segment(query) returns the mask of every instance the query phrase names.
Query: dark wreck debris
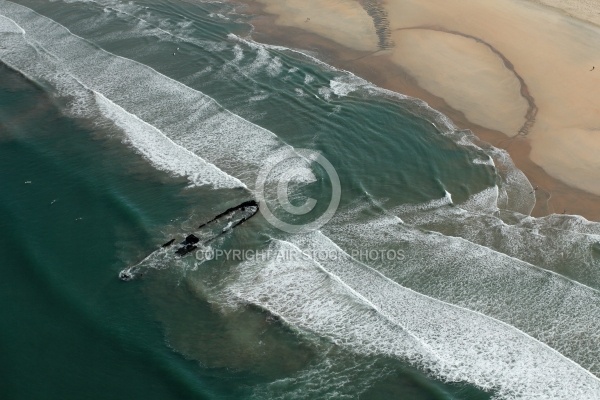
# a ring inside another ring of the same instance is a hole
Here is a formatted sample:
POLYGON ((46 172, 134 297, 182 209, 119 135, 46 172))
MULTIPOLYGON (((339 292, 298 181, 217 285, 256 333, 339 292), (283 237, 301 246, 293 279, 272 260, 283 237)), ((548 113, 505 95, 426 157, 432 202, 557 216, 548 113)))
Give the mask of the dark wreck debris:
POLYGON ((181 245, 175 252, 175 254, 179 256, 183 256, 193 251, 199 247, 194 244, 196 244, 201 240, 196 236, 192 234, 191 234, 184 238, 186 239, 179 244, 181 245))
POLYGON ((191 234, 184 238, 186 239, 179 244, 183 244, 182 245, 194 244, 198 243, 200 240, 199 238, 192 234, 191 234))
POLYGON ((161 247, 164 248, 171 246, 175 241, 175 239, 171 239, 171 240, 163 244, 161 247))
POLYGON ((183 256, 197 249, 199 247, 198 246, 191 244, 187 244, 177 249, 175 253, 176 254, 179 256, 183 256))
POLYGON ((154 252, 139 263, 120 272, 118 277, 123 281, 129 281, 142 274, 138 274, 144 261, 153 257, 159 254, 167 255, 171 254, 175 256, 182 257, 196 250, 199 246, 208 244, 218 238, 231 231, 254 216, 259 211, 259 204, 253 200, 249 200, 244 202, 221 213, 209 221, 199 226, 197 232, 188 235, 176 246, 173 246, 178 239, 174 238, 160 246, 161 253, 154 252), (175 251, 170 248, 175 247, 175 251))
POLYGON ((208 225, 229 214, 239 210, 243 212, 248 208, 252 207, 256 207, 256 211, 251 215, 254 215, 258 209, 259 206, 257 202, 252 200, 242 203, 235 207, 230 208, 218 215, 209 221, 199 226, 198 229, 200 229, 208 225))
POLYGON ((125 270, 119 273, 119 279, 123 281, 129 281, 133 279, 133 274, 125 270))
POLYGON ((222 229, 220 233, 204 242, 203 244, 205 245, 213 241, 242 224, 255 215, 258 211, 258 205, 255 201, 250 202, 242 203, 247 205, 241 206, 234 211, 238 210, 243 213, 248 213, 241 218, 236 222, 231 221, 222 229))

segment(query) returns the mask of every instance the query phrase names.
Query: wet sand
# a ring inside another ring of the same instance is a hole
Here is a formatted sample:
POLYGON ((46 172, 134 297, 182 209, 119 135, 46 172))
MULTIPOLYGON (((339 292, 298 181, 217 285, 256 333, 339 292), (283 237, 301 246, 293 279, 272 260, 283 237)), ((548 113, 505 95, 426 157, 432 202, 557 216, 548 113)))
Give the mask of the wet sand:
MULTIPOLYGON (((308 9, 299 28, 280 15, 269 14, 262 3, 244 1, 258 17, 253 20, 256 30, 253 34, 255 40, 316 51, 330 64, 350 71, 382 87, 422 99, 451 118, 459 127, 470 129, 479 137, 497 147, 507 149, 516 164, 529 178, 533 186, 538 186, 537 195, 538 201, 532 215, 538 216, 556 213, 579 214, 591 220, 600 220, 600 162, 600 121, 596 99, 600 92, 589 88, 598 87, 595 77, 565 79, 566 70, 576 69, 582 74, 594 55, 581 52, 593 44, 586 38, 579 40, 580 29, 600 35, 600 30, 592 25, 568 18, 552 9, 523 1, 526 17, 540 13, 553 30, 558 20, 572 35, 559 43, 571 57, 555 66, 551 64, 540 71, 530 67, 538 57, 538 53, 523 62, 510 51, 500 51, 498 43, 507 46, 509 38, 498 39, 494 36, 499 30, 515 30, 515 26, 497 27, 513 20, 512 14, 501 7, 490 6, 489 13, 499 20, 492 24, 481 21, 470 25, 451 12, 442 12, 442 3, 435 0, 427 2, 434 10, 425 10, 417 3, 409 0, 394 2, 402 9, 373 12, 375 1, 363 0, 363 5, 367 5, 364 15, 354 19, 354 24, 365 23, 364 16, 383 15, 375 24, 378 45, 366 48, 363 44, 376 42, 367 40, 359 45, 348 43, 324 31, 312 32, 309 25, 312 20, 308 9), (424 56, 433 48, 433 56, 420 61, 414 54, 424 56), (574 40, 583 42, 576 48, 569 47, 568 42, 574 40), (435 24, 432 16, 436 11, 443 14, 435 24), (576 140, 577 132, 584 132, 588 137, 576 140), (487 25, 494 34, 483 38, 487 25), (469 27, 466 33, 456 29, 469 27), (548 73, 547 69, 558 69, 553 73, 548 73), (387 41, 391 46, 381 46, 387 41)), ((338 29, 334 5, 330 7, 314 8, 313 12, 332 22, 331 29, 338 29)), ((553 47, 554 40, 544 46, 552 48, 550 54, 543 56, 547 48, 541 48, 542 57, 558 57, 559 48, 553 47)), ((456 8, 467 13, 464 18, 478 20, 468 10, 469 0, 456 8)), ((520 10, 517 0, 503 0, 520 10)), ((342 2, 327 1, 337 6, 342 2)), ((271 4, 276 0, 260 0, 271 4)))

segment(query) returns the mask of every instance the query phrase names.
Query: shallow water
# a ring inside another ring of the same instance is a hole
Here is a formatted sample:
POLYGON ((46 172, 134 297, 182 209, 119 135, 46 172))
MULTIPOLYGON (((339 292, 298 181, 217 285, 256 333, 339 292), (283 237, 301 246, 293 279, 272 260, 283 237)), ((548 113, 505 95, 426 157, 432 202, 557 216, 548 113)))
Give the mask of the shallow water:
POLYGON ((0 194, 4 299, 2 339, 5 360, 0 367, 7 377, 0 386, 5 398, 65 398, 87 392, 90 397, 205 398, 465 398, 592 398, 599 393, 600 226, 575 216, 528 218, 533 204, 532 187, 501 150, 474 146, 469 132, 455 130, 450 120, 418 101, 380 88, 301 53, 244 39, 250 31, 247 19, 227 4, 147 1, 0 1, 0 158, 3 189, 0 194), (262 167, 278 157, 288 160, 274 166, 267 180, 266 198, 276 217, 303 224, 323 213, 335 188, 320 166, 307 175, 302 149, 317 150, 330 161, 339 176, 341 200, 333 219, 318 231, 293 235, 277 230, 260 214, 201 250, 267 255, 259 259, 220 257, 208 261, 192 256, 176 260, 153 250, 168 239, 181 237, 227 208, 257 195, 256 182, 262 167), (277 204, 276 182, 291 171, 292 206, 314 197, 318 205, 309 214, 292 216, 277 204), (139 278, 125 284, 117 279, 118 272, 141 261, 139 278))

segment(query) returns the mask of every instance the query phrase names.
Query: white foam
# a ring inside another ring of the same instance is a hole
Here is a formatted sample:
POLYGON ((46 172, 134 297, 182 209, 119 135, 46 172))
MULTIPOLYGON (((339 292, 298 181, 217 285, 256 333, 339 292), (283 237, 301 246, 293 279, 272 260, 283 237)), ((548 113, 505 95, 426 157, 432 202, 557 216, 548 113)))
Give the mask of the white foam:
MULTIPOLYGON (((585 388, 596 388, 581 371, 542 345, 515 330, 489 318, 431 300, 414 300, 410 290, 401 289, 407 303, 394 303, 395 309, 373 290, 368 279, 362 286, 332 273, 328 267, 302 264, 278 265, 272 261, 267 266, 247 265, 229 291, 245 301, 252 301, 282 315, 292 326, 316 332, 356 351, 392 355, 419 363, 445 379, 466 380, 482 387, 500 387, 505 398, 543 393, 548 397, 562 398, 566 390, 586 399, 585 388), (398 304, 413 306, 412 300, 425 309, 418 310, 427 321, 419 324, 416 307, 410 309, 412 314, 402 315, 398 304), (510 356, 532 370, 511 370, 510 356), (403 317, 410 325, 391 322, 403 317), (447 331, 443 324, 446 319, 454 326, 447 331), (402 330, 401 326, 412 330, 412 322, 419 332, 402 330), (556 375, 548 376, 548 369, 556 369, 556 375), (455 345, 460 350, 455 354, 449 352, 455 345), (531 383, 521 381, 532 374, 531 383), (479 342, 468 335, 484 337, 479 342), (429 345, 434 351, 422 350, 429 345)), ((75 97, 83 112, 93 105, 103 108, 152 162, 174 171, 192 171, 200 155, 230 174, 214 180, 224 185, 236 176, 246 183, 254 181, 256 172, 264 159, 279 151, 293 153, 293 149, 278 140, 273 134, 226 111, 210 98, 137 63, 106 53, 35 13, 6 1, 0 1, 0 12, 8 13, 26 27, 27 49, 13 38, 7 41, 11 54, 0 53, 2 59, 31 77, 52 82, 61 90, 75 97), (190 159, 183 165, 164 158, 182 149, 190 150, 190 159), (88 96, 107 99, 108 106, 97 100, 88 102, 88 96), (81 88, 73 79, 92 89, 96 96, 81 88)), ((411 285, 426 293, 511 323, 532 336, 551 345, 589 369, 598 364, 597 346, 599 327, 593 321, 599 321, 597 298, 588 289, 553 275, 544 274, 529 265, 459 239, 413 232, 398 232, 398 218, 382 225, 352 226, 337 230, 351 237, 342 241, 332 229, 333 236, 345 246, 394 246, 408 242, 414 247, 415 265, 408 267, 395 265, 371 266, 385 272, 391 279, 411 285)), ((495 197, 508 204, 513 186, 523 187, 522 176, 508 161, 504 185, 465 208, 490 214, 490 199, 495 197)), ((390 298, 398 299, 398 285, 393 282, 381 283, 376 273, 374 286, 389 289, 390 298)), ((467 136, 449 132, 444 118, 439 117, 435 123, 443 133, 472 144, 467 136)), ((275 57, 259 53, 252 64, 266 70, 275 57)), ((372 91, 378 95, 384 92, 363 82, 349 89, 372 91)), ((572 222, 567 229, 592 229, 582 221, 572 222)), ((324 97, 335 91, 326 87, 320 94, 324 97)), ((282 165, 276 175, 290 166, 282 165)), ((338 93, 349 90, 340 85, 338 93)), ((428 109, 416 102, 415 108, 428 109)))
POLYGON ((434 209, 442 207, 453 204, 451 194, 447 191, 445 191, 445 196, 439 199, 434 199, 425 203, 419 204, 407 204, 399 206, 392 211, 395 214, 400 214, 413 212, 418 211, 425 211, 434 209))
POLYGON ((193 82, 197 79, 212 72, 213 70, 212 66, 209 65, 201 70, 191 75, 186 78, 184 83, 188 83, 193 82))
POLYGON ((460 204, 460 207, 466 210, 477 212, 495 212, 498 208, 498 203, 499 191, 497 186, 493 186, 485 189, 484 190, 469 197, 464 203, 460 204))
POLYGON ((469 130, 458 130, 451 120, 445 115, 431 108, 426 102, 389 90, 381 88, 345 70, 336 68, 320 60, 312 54, 305 51, 273 45, 261 44, 249 39, 244 39, 230 33, 228 37, 236 42, 243 43, 254 49, 264 48, 282 52, 286 51, 299 54, 325 69, 342 74, 330 81, 330 88, 318 88, 319 95, 327 101, 331 100, 331 93, 341 98, 359 90, 372 96, 393 98, 403 102, 403 107, 414 114, 431 121, 432 125, 442 134, 450 138, 456 143, 462 146, 486 153, 493 161, 488 161, 488 163, 494 162, 498 176, 498 203, 501 208, 525 214, 530 214, 535 204, 535 196, 531 195, 532 187, 525 175, 516 168, 506 151, 487 145, 477 145, 481 143, 469 130))
POLYGON ((331 89, 326 87, 320 87, 318 90, 319 95, 327 101, 329 101, 331 98, 331 94, 333 93, 331 89))
POLYGON ((433 210, 424 213, 418 207, 410 208, 399 208, 395 210, 408 224, 436 231, 448 236, 459 236, 473 242, 542 268, 557 272, 594 288, 600 289, 600 254, 596 254, 594 249, 600 241, 600 224, 587 221, 581 217, 562 215, 554 215, 542 218, 535 218, 515 213, 502 212, 493 214, 470 208, 468 212, 462 204, 457 207, 433 210), (502 218, 507 219, 510 223, 505 222, 502 218))
POLYGON ((262 48, 267 49, 284 52, 290 52, 298 54, 307 59, 311 60, 312 62, 330 70, 338 70, 333 67, 320 60, 314 55, 307 51, 290 48, 282 46, 259 43, 251 39, 247 38, 242 38, 230 32, 227 36, 229 39, 246 45, 251 48, 256 49, 262 48))
MULTIPOLYGON (((444 115, 430 108, 425 102, 397 93, 377 87, 347 71, 337 69, 319 60, 313 55, 306 52, 281 46, 261 44, 249 39, 244 39, 230 33, 227 37, 239 43, 234 47, 235 54, 233 63, 238 64, 243 58, 243 51, 239 45, 241 43, 258 52, 256 58, 249 66, 243 67, 242 72, 251 75, 264 69, 270 76, 278 76, 281 72, 282 66, 278 57, 271 57, 267 50, 292 52, 300 54, 320 66, 344 74, 332 80, 330 92, 319 89, 321 97, 329 100, 331 92, 339 96, 345 96, 354 91, 361 89, 375 96, 386 96, 409 101, 408 108, 414 109, 415 113, 433 120, 433 125, 444 134, 451 133, 457 143, 469 147, 481 149, 473 143, 474 138, 472 134, 463 132, 458 135, 451 121, 444 115)), ((485 149, 487 153, 491 152, 505 160, 501 161, 501 169, 502 179, 509 184, 499 184, 499 199, 502 207, 527 214, 531 212, 535 199, 529 195, 531 186, 524 175, 515 168, 507 154, 501 154, 502 151, 490 147, 485 149)), ((96 1, 100 4, 137 19, 152 27, 158 26, 150 22, 150 13, 146 20, 136 15, 144 8, 131 3, 125 4, 111 1, 96 1)), ((172 29, 163 29, 164 33, 172 36, 177 40, 181 40, 197 44, 206 49, 215 48, 219 51, 224 51, 224 44, 215 42, 198 44, 192 33, 187 35, 185 31, 175 34, 172 29)), ((176 26, 189 25, 192 21, 183 21, 176 26)), ((165 24, 164 20, 159 20, 159 24, 165 24)), ((304 79, 310 80, 309 74, 304 79)))
MULTIPOLYGON (((600 381, 579 366, 538 341, 503 323, 482 315, 429 298, 407 289, 362 265, 348 258, 325 264, 302 260, 281 262, 274 260, 264 263, 245 262, 236 269, 237 278, 226 286, 225 291, 230 302, 254 303, 278 315, 288 324, 296 329, 307 330, 329 338, 339 345, 361 354, 381 354, 411 361, 444 380, 467 382, 488 390, 495 390, 499 398, 512 399, 523 398, 594 399, 600 388, 600 381)), ((323 247, 330 251, 334 245, 323 235, 316 233, 295 241, 308 251, 323 247)), ((296 253, 300 258, 304 257, 296 246, 285 242, 276 242, 276 250, 296 253)))
POLYGON ((8 33, 25 34, 25 31, 17 24, 11 19, 7 17, 3 16, 0 15, 0 33, 8 33))
POLYGON ((488 155, 488 159, 484 160, 480 159, 474 159, 472 162, 477 165, 486 165, 494 167, 495 165, 492 158, 489 156, 488 155))
POLYGON ((330 88, 334 94, 340 97, 344 97, 353 92, 370 85, 367 81, 354 75, 345 75, 343 76, 337 77, 330 81, 330 88))
MULTIPOLYGON (((114 13, 118 15, 124 15, 138 21, 138 29, 127 33, 134 37, 148 35, 154 35, 160 37, 166 36, 172 39, 183 41, 184 39, 169 31, 161 28, 156 24, 154 24, 147 20, 136 15, 136 13, 141 13, 146 11, 146 8, 135 4, 131 2, 126 3, 110 0, 62 0, 67 3, 75 3, 79 2, 83 3, 94 4, 102 8, 105 14, 105 18, 114 13)), ((99 26, 99 23, 106 22, 106 18, 102 21, 98 21, 98 17, 85 20, 85 23, 77 25, 83 28, 93 28, 99 26)), ((124 33, 120 32, 121 36, 124 33)), ((146 12, 145 14, 150 15, 146 12)))
POLYGON ((511 325, 549 345, 596 374, 600 374, 600 348, 593 344, 600 341, 600 292, 584 285, 509 256, 459 238, 424 232, 401 224, 397 218, 386 216, 359 224, 355 216, 337 215, 326 227, 325 233, 348 252, 352 249, 380 249, 401 251, 404 256, 403 260, 381 258, 377 260, 367 260, 368 265, 376 269, 395 281, 427 295, 486 314, 511 325))
POLYGON ((114 17, 122 18, 137 21, 135 28, 127 31, 119 31, 114 33, 111 29, 100 35, 102 40, 130 38, 141 38, 152 36, 177 42, 187 42, 213 53, 225 51, 228 47, 226 43, 209 40, 195 38, 192 20, 185 20, 174 23, 167 21, 163 18, 157 17, 148 11, 148 7, 138 5, 132 2, 125 3, 113 0, 70 0, 65 2, 72 3, 79 2, 93 4, 103 9, 104 13, 103 17, 96 16, 83 20, 75 25, 82 31, 93 32, 96 38, 99 32, 95 28, 111 22, 114 17))
POLYGON ((157 129, 141 120, 110 101, 100 93, 94 92, 98 106, 103 115, 112 121, 125 132, 128 142, 158 169, 170 172, 180 176, 188 177, 190 184, 195 186, 210 185, 220 187, 246 187, 243 183, 235 178, 224 174, 213 165, 206 162, 195 154, 176 144, 157 129))
POLYGON ((233 63, 238 64, 244 57, 244 53, 242 47, 238 44, 236 44, 232 49, 232 50, 234 54, 234 58, 232 61, 233 63))
POLYGON ((527 215, 531 213, 536 201, 534 192, 531 184, 523 172, 516 168, 509 154, 504 150, 489 146, 485 150, 488 155, 494 159, 495 164, 499 178, 499 193, 498 204, 502 209, 514 211, 527 215))
POLYGON ((265 100, 269 98, 270 96, 270 94, 269 93, 265 91, 263 92, 261 91, 260 93, 253 96, 248 99, 249 102, 255 102, 265 100))
POLYGON ((212 18, 219 18, 223 20, 227 20, 231 19, 227 17, 220 13, 211 13, 207 15, 212 18))
POLYGON ((254 42, 241 39, 235 35, 229 33, 228 38, 232 39, 238 42, 234 46, 234 52, 235 56, 233 61, 240 69, 242 73, 248 76, 252 76, 264 70, 269 76, 274 77, 278 76, 283 70, 283 64, 278 56, 272 56, 268 50, 268 46, 259 45, 254 42), (255 52, 255 59, 248 65, 243 66, 239 63, 243 60, 243 50, 239 43, 241 43, 247 46, 255 52))
POLYGON ((282 72, 283 67, 281 61, 279 57, 273 57, 268 64, 266 68, 268 74, 272 77, 274 77, 278 75, 282 72))

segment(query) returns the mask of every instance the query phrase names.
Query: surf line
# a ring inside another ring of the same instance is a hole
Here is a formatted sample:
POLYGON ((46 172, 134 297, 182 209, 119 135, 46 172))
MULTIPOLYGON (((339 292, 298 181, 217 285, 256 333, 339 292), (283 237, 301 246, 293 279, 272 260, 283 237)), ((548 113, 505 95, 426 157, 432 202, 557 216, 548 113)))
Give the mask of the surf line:
MULTIPOLYGON (((133 64, 149 71, 181 88, 195 92, 207 99, 219 109, 227 115, 259 130, 266 133, 278 141, 287 149, 295 153, 294 147, 289 144, 273 132, 260 126, 253 122, 245 119, 239 115, 232 112, 219 103, 217 100, 179 81, 161 73, 148 65, 142 63, 111 52, 105 49, 98 44, 92 41, 73 33, 70 29, 54 20, 30 8, 9 0, 0 0, 0 4, 5 3, 10 3, 14 6, 25 10, 30 13, 34 14, 40 18, 58 26, 58 29, 62 29, 72 36, 88 44, 99 51, 113 57, 133 64)), ((322 65, 328 66, 329 65, 317 59, 299 51, 280 46, 260 44, 256 42, 250 41, 240 38, 235 35, 230 33, 227 37, 232 37, 236 40, 241 41, 252 47, 263 47, 278 50, 287 50, 301 54, 317 62, 322 65)), ((52 57, 57 58, 64 62, 58 55, 48 50, 37 40, 34 40, 36 44, 52 57)), ((15 21, 3 14, 0 15, 14 22, 25 34, 25 30, 15 21)), ((94 90, 84 84, 72 74, 69 74, 88 89, 94 90)), ((32 45, 31 41, 27 41, 28 45, 32 45)), ((0 11, 5 12, 1 8, 0 11)))
MULTIPOLYGON (((351 256, 342 249, 332 240, 319 231, 319 233, 325 241, 329 241, 333 246, 342 251, 348 258, 374 276, 378 276, 393 287, 406 291, 414 296, 450 309, 459 310, 470 315, 475 315, 479 318, 490 321, 506 328, 515 335, 532 341, 538 345, 556 355, 561 359, 574 366, 581 372, 590 377, 596 382, 600 382, 600 378, 577 362, 566 356, 546 343, 513 325, 477 310, 469 308, 427 295, 410 288, 402 285, 376 269, 351 256)), ((420 336, 405 328, 395 318, 379 311, 381 310, 367 298, 351 287, 352 286, 339 276, 334 274, 308 255, 305 251, 296 244, 284 241, 295 247, 310 258, 320 269, 338 279, 346 288, 351 289, 350 293, 356 295, 368 305, 372 305, 374 310, 379 312, 391 322, 401 327, 413 337, 425 348, 431 348, 432 355, 439 358, 439 354, 425 341, 420 336)))
POLYGON ((518 134, 522 136, 527 136, 535 123, 538 110, 534 97, 531 94, 523 78, 516 70, 514 66, 506 56, 488 42, 478 37, 457 31, 450 30, 437 26, 417 26, 413 27, 398 28, 394 31, 411 30, 427 30, 440 32, 463 37, 473 40, 484 45, 500 58, 507 69, 512 72, 519 82, 520 86, 520 94, 528 102, 528 109, 525 116, 525 122, 518 131, 518 134))

